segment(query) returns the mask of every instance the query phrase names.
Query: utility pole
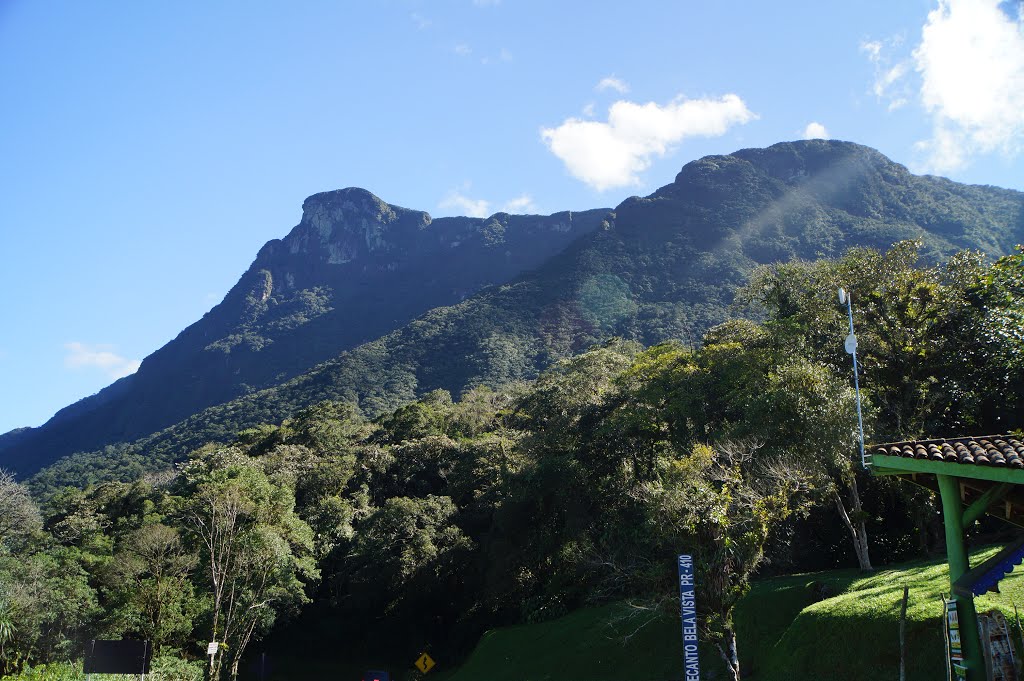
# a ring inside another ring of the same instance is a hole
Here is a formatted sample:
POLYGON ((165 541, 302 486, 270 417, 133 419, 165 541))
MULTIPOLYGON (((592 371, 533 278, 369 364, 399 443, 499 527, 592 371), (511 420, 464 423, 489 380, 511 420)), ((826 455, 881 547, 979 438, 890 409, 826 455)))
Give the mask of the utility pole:
POLYGON ((847 306, 849 322, 849 334, 846 338, 844 345, 846 352, 852 356, 855 385, 856 401, 859 432, 859 445, 862 469, 867 470, 868 466, 865 454, 865 444, 862 414, 861 396, 859 389, 859 371, 856 351, 858 343, 854 330, 852 307, 852 297, 845 289, 840 288, 838 292, 840 303, 847 306))

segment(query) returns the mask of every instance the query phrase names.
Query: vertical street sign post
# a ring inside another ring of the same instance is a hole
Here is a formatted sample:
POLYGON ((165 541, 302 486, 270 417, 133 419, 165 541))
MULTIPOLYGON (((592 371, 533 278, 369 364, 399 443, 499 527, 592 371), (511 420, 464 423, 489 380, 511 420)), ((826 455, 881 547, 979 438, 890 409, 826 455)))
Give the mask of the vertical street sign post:
POLYGON ((684 659, 684 681, 699 681, 700 677, 697 638, 697 620, 693 571, 693 560, 692 555, 680 554, 678 558, 678 571, 684 659))

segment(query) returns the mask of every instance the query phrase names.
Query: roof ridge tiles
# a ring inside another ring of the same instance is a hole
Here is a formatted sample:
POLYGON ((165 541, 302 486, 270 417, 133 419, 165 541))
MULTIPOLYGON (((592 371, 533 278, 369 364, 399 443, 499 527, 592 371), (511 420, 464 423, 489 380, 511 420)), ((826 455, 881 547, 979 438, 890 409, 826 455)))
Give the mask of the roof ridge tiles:
POLYGON ((926 459, 995 467, 1024 468, 1024 443, 1012 435, 1001 434, 999 435, 969 436, 949 438, 936 438, 869 445, 870 448, 880 454, 909 458, 926 459))

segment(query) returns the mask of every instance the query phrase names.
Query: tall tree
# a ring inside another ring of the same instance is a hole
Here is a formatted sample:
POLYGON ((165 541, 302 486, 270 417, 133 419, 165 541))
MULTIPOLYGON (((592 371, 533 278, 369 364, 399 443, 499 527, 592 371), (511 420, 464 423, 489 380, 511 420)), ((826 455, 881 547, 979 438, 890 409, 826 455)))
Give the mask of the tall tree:
POLYGON ((201 546, 211 591, 211 640, 228 643, 211 660, 211 678, 218 678, 228 659, 230 677, 237 678, 240 661, 249 642, 268 628, 278 613, 308 601, 303 584, 319 576, 314 562, 311 529, 294 512, 294 496, 290 489, 271 480, 259 467, 260 463, 231 448, 215 451, 188 463, 182 470, 189 498, 185 513, 186 522, 201 546))
POLYGON ((106 577, 116 605, 116 613, 123 633, 131 632, 152 642, 154 652, 158 653, 168 643, 183 644, 193 628, 193 621, 199 610, 199 604, 190 578, 199 558, 184 546, 176 529, 160 523, 145 525, 129 534, 109 565, 106 577))
POLYGON ((966 303, 954 314, 950 328, 951 343, 954 348, 944 369, 954 386, 953 395, 956 399, 956 409, 980 432, 1006 432, 1024 427, 1024 246, 1019 246, 1017 253, 999 259, 989 267, 967 273, 963 283, 966 293, 966 303))
POLYGON ((43 527, 39 509, 26 488, 15 480, 11 474, 0 468, 0 553, 9 552, 21 547, 37 532, 43 527))
POLYGON ((871 249, 852 249, 840 259, 786 263, 757 269, 748 284, 739 294, 739 299, 761 308, 768 315, 764 326, 774 347, 827 364, 844 374, 850 373, 850 361, 843 348, 843 340, 849 331, 845 306, 839 306, 835 293, 843 286, 852 296, 862 369, 861 386, 875 406, 870 423, 874 436, 885 439, 919 436, 940 425, 947 385, 934 379, 942 357, 950 352, 949 333, 952 310, 964 304, 964 290, 960 283, 982 268, 980 257, 966 252, 953 257, 943 266, 923 262, 920 254, 921 242, 903 241, 884 253, 871 249))
POLYGON ((735 606, 749 590, 751 578, 764 559, 765 546, 772 534, 788 517, 805 509, 809 502, 809 480, 802 470, 783 460, 772 460, 755 456, 760 445, 751 441, 724 441, 708 445, 696 445, 688 455, 673 461, 662 479, 644 486, 653 513, 650 520, 663 541, 666 554, 684 547, 695 555, 697 601, 703 638, 715 645, 733 681, 739 681, 741 675, 734 619, 735 606))
POLYGON ((787 410, 787 422, 799 425, 799 431, 808 439, 806 451, 815 453, 831 481, 821 489, 826 490, 850 536, 861 569, 871 569, 866 522, 861 490, 865 480, 859 464, 858 448, 850 436, 853 424, 852 391, 842 389, 842 384, 851 384, 849 359, 841 340, 849 333, 846 309, 837 304, 836 293, 843 286, 853 295, 861 370, 860 385, 865 398, 865 436, 876 441, 889 441, 934 434, 949 435, 970 419, 954 406, 958 387, 947 368, 959 354, 955 319, 967 303, 965 283, 976 280, 983 267, 979 254, 960 253, 941 266, 922 262, 920 241, 904 241, 884 253, 871 249, 852 249, 840 259, 787 263, 758 269, 737 298, 767 315, 759 343, 783 358, 801 357, 808 363, 804 369, 791 365, 788 387, 776 379, 771 403, 761 401, 767 412, 787 410))

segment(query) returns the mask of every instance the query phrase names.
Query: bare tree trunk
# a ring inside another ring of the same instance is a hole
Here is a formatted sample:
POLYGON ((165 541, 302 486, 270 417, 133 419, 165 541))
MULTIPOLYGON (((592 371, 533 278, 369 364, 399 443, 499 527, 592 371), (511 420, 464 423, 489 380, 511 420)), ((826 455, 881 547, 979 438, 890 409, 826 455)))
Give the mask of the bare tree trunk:
POLYGON ((722 641, 716 644, 721 657, 725 663, 729 674, 732 681, 740 681, 740 666, 738 657, 735 633, 731 627, 726 627, 724 632, 722 641))
POLYGON ((833 490, 833 497, 838 511, 851 536, 860 570, 873 571, 869 555, 868 538, 861 499, 855 477, 851 477, 847 485, 847 489, 852 505, 853 518, 848 512, 843 499, 838 490, 833 490))

